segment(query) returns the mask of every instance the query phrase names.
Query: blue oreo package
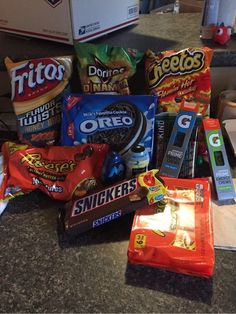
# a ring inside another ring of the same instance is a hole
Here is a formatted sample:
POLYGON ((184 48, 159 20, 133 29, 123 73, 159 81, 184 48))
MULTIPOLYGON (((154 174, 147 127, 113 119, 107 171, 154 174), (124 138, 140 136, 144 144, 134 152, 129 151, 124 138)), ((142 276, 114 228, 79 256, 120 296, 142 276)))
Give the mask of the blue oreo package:
POLYGON ((69 94, 64 99, 62 111, 62 122, 61 145, 70 146, 86 143, 104 143, 109 144, 111 149, 125 156, 133 146, 139 144, 144 146, 149 153, 150 161, 152 161, 152 155, 154 136, 154 127, 155 115, 157 107, 157 97, 145 95, 120 95, 74 94, 69 94))

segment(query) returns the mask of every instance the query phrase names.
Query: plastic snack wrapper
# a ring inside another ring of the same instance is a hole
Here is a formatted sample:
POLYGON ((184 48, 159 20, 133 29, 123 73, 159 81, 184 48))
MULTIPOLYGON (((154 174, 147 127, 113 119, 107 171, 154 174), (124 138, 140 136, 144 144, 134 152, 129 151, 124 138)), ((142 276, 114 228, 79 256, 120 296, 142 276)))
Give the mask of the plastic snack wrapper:
POLYGON ((78 234, 107 223, 146 205, 156 203, 161 203, 166 193, 166 188, 163 184, 162 180, 158 177, 158 170, 155 169, 142 173, 135 177, 117 182, 106 187, 95 191, 89 194, 74 200, 69 201, 60 211, 58 221, 61 234, 68 235, 78 234))
MULTIPOLYGON (((3 164, 3 157, 1 153, 0 154, 0 186, 2 185, 4 177, 3 164)), ((0 200, 0 215, 1 215, 7 206, 8 202, 8 200, 0 200)))
POLYGON ((97 44, 81 43, 75 42, 74 45, 78 61, 77 65, 82 91, 84 93, 104 93, 121 94, 125 95, 130 94, 129 80, 136 72, 136 66, 141 60, 144 54, 134 49, 115 47, 104 44, 97 44))
POLYGON ((156 54, 149 49, 146 51, 145 58, 145 69, 147 92, 158 96, 159 102, 158 111, 178 112, 181 101, 183 98, 187 101, 200 102, 201 104, 199 111, 203 117, 209 116, 210 112, 211 83, 210 70, 210 65, 213 53, 213 50, 207 47, 201 48, 188 48, 178 51, 171 50, 161 52, 156 54))
POLYGON ((61 141, 62 145, 74 145, 84 143, 106 143, 115 151, 125 157, 133 146, 140 144, 144 146, 150 157, 151 161, 152 155, 154 136, 154 123, 157 104, 157 97, 149 95, 111 95, 79 94, 68 94, 63 103, 62 116, 62 122, 61 141))
POLYGON ((7 57, 4 61, 10 77, 11 85, 12 100, 15 113, 17 118, 18 134, 20 142, 38 147, 43 147, 47 145, 58 145, 60 138, 61 116, 61 109, 64 93, 70 89, 69 83, 72 73, 73 56, 60 56, 62 57, 41 58, 14 62, 7 57))
POLYGON ((171 271, 201 277, 212 277, 214 270, 214 245, 212 223, 210 185, 207 179, 178 179, 165 177, 161 177, 167 187, 167 192, 163 201, 166 203, 160 207, 158 203, 136 210, 131 233, 128 249, 128 259, 130 263, 141 264, 165 269, 171 271))
POLYGON ((5 142, 2 147, 4 163, 3 167, 4 177, 0 189, 0 200, 10 199, 18 195, 25 194, 34 190, 39 189, 50 197, 57 200, 67 201, 72 198, 81 196, 94 189, 99 186, 102 174, 102 167, 109 148, 108 144, 83 144, 72 147, 52 146, 45 148, 38 148, 26 145, 22 145, 11 142, 5 142))

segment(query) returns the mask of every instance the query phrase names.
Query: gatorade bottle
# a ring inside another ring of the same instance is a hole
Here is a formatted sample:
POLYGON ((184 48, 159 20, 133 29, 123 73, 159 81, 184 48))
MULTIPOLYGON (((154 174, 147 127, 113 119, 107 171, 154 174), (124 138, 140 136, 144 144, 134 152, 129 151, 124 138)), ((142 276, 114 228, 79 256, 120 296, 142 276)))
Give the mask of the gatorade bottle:
POLYGON ((125 159, 126 163, 126 177, 129 178, 143 172, 147 172, 150 159, 149 161, 149 155, 147 151, 144 146, 138 144, 138 145, 133 146, 129 152, 128 153, 125 159))
POLYGON ((112 151, 110 152, 109 152, 105 160, 103 168, 102 180, 105 185, 110 185, 116 182, 118 182, 124 179, 125 179, 125 162, 119 153, 115 152, 116 151, 112 151))

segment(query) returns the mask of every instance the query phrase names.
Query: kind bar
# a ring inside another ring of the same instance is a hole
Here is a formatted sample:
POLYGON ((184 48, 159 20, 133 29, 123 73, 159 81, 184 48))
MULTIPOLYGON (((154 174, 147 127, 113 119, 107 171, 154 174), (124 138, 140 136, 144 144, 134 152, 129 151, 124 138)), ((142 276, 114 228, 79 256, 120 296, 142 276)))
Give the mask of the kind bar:
POLYGON ((71 94, 66 97, 64 101, 62 115, 62 140, 61 138, 62 145, 74 145, 82 143, 107 143, 115 151, 123 155, 127 154, 132 147, 138 144, 143 145, 149 154, 150 160, 152 159, 152 153, 154 136, 154 122, 157 103, 157 96, 112 95, 97 95, 71 94))
POLYGON ((134 49, 129 49, 118 47, 114 47, 104 44, 96 44, 80 43, 76 42, 74 45, 78 61, 77 65, 78 69, 78 72, 83 93, 99 93, 120 94, 125 95, 130 94, 129 80, 136 72, 137 63, 141 61, 143 54, 134 49))
POLYGON ((179 112, 176 117, 174 124, 164 157, 163 161, 160 168, 160 175, 165 176, 177 178, 179 175, 183 162, 189 143, 194 126, 196 121, 197 113, 199 106, 199 104, 194 103, 190 103, 183 101, 179 112))
POLYGON ((73 200, 67 203, 64 209, 61 210, 59 220, 63 230, 67 233, 73 232, 80 233, 99 226, 120 217, 146 205, 162 201, 166 192, 166 189, 163 185, 161 180, 157 176, 157 170, 153 170, 141 174, 137 177, 122 181, 86 196, 73 201, 73 200))
POLYGON ((220 124, 218 119, 208 118, 210 119, 204 119, 203 122, 207 144, 211 168, 213 177, 214 184, 216 191, 218 201, 231 200, 236 198, 236 196, 229 163, 226 152, 220 124))
POLYGON ((148 93, 154 94, 158 95, 159 103, 158 111, 178 112, 180 108, 180 101, 184 99, 188 101, 199 102, 201 105, 198 111, 204 116, 209 116, 211 91, 210 65, 213 53, 212 49, 205 47, 201 48, 189 48, 178 51, 166 51, 156 54, 149 50, 146 53, 145 64, 146 82, 148 93))
POLYGON ((24 194, 34 190, 39 189, 50 197, 57 200, 67 201, 74 197, 78 197, 84 195, 98 186, 102 175, 102 167, 109 148, 107 144, 84 144, 72 147, 52 146, 45 148, 38 148, 26 145, 17 144, 10 142, 5 142, 2 148, 4 160, 4 179, 0 189, 0 199, 4 199, 11 198, 20 194, 24 194))
POLYGON ((214 247, 212 225, 210 186, 207 179, 178 179, 163 177, 164 183, 168 188, 165 198, 165 206, 160 207, 158 203, 136 210, 133 222, 131 234, 128 249, 128 259, 130 263, 139 264, 156 267, 179 273, 203 277, 212 277, 214 270, 214 247))
POLYGON ((17 120, 19 138, 22 143, 30 144, 39 147, 43 147, 46 145, 57 145, 60 139, 61 117, 61 111, 63 96, 69 86, 69 82, 72 72, 72 56, 61 56, 63 57, 43 58, 14 62, 7 58, 4 60, 10 77, 12 89, 12 97, 13 105, 17 120))
MULTIPOLYGON (((155 120, 155 133, 154 137, 155 141, 154 146, 154 154, 153 158, 154 162, 154 168, 160 169, 164 157, 174 124, 176 117, 176 113, 163 112, 156 115, 155 120)), ((197 116, 196 122, 193 129, 190 139, 189 144, 186 151, 179 175, 180 178, 193 178, 195 175, 195 163, 197 152, 197 141, 198 129, 202 122, 201 116, 197 116)))

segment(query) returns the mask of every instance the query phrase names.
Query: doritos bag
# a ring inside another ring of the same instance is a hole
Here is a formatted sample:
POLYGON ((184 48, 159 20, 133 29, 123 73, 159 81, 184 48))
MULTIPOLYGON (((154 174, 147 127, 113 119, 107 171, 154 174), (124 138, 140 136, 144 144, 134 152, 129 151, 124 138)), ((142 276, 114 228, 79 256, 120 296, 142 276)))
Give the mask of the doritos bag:
POLYGON ((135 212, 128 250, 128 258, 129 262, 162 268, 171 271, 191 275, 203 277, 210 277, 213 275, 214 263, 214 249, 212 225, 211 206, 210 186, 207 179, 179 179, 163 177, 162 178, 167 186, 167 194, 165 198, 165 204, 161 207, 156 204, 151 205, 135 212))
POLYGON ((117 47, 113 47, 105 44, 92 44, 75 42, 74 46, 78 60, 77 67, 83 93, 103 93, 128 95, 130 92, 129 79, 135 74, 137 65, 143 57, 143 53, 139 52, 135 49, 117 47))
POLYGON ((159 111, 178 112, 182 98, 190 102, 200 102, 201 106, 199 112, 204 116, 209 116, 210 110, 211 84, 210 69, 210 65, 213 53, 212 49, 205 47, 201 48, 188 48, 178 51, 173 50, 160 52, 161 53, 156 54, 149 49, 146 51, 145 58, 145 69, 147 92, 153 94, 157 94, 159 101, 159 111))
POLYGON ((89 191, 97 187, 102 175, 102 167, 109 148, 108 144, 83 144, 71 147, 53 146, 46 148, 41 148, 31 147, 27 145, 21 145, 10 142, 5 142, 2 147, 4 163, 4 178, 0 188, 0 199, 6 199, 38 189, 42 191, 52 198, 58 200, 67 201, 74 197, 84 196, 89 191))
POLYGON ((69 83, 72 73, 72 66, 73 56, 63 56, 61 57, 41 58, 14 62, 8 58, 5 58, 5 63, 10 77, 12 89, 12 98, 14 110, 17 118, 18 134, 20 142, 43 148, 46 145, 58 145, 60 137, 61 115, 61 107, 64 94, 69 87, 69 83))

